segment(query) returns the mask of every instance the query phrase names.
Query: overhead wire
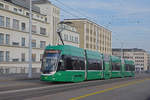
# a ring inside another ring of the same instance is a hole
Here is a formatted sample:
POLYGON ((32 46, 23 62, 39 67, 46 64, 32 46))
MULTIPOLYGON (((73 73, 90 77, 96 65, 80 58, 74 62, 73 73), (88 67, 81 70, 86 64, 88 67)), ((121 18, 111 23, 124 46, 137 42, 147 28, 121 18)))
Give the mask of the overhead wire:
MULTIPOLYGON (((68 15, 71 15, 72 17, 81 18, 81 16, 84 18, 86 18, 95 22, 97 22, 95 18, 87 16, 84 12, 83 14, 83 11, 79 10, 69 6, 70 5, 68 5, 64 3, 59 0, 52 0, 58 3, 56 4, 60 3, 58 4, 62 6, 60 7, 62 11, 68 15), (69 8, 70 9, 68 12, 65 8, 69 8), (70 11, 71 9, 73 12, 74 10, 76 14, 75 14, 70 11), (63 5, 63 9, 62 7, 63 5), (79 15, 76 15, 77 14, 79 15)), ((113 37, 115 38, 115 40, 119 41, 121 44, 122 42, 125 43, 125 41, 123 41, 115 37, 121 37, 115 33, 117 32, 112 32, 112 35, 117 35, 113 37)), ((110 19, 109 22, 107 24, 105 23, 104 27, 109 28, 107 29, 111 28, 112 23, 110 19)), ((120 5, 122 5, 121 1, 122 3, 122 0, 119 1, 120 5)), ((138 21, 138 25, 140 22, 141 21, 138 21)), ((114 19, 114 16, 113 17, 114 19)))

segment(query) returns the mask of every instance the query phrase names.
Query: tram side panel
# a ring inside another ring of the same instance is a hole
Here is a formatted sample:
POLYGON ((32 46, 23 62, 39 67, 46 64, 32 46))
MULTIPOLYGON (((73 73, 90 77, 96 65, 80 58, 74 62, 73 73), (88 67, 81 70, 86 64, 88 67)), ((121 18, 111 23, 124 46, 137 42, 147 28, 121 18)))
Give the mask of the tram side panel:
POLYGON ((118 78, 122 76, 121 69, 122 65, 121 64, 121 59, 119 57, 111 56, 112 70, 112 78, 118 78))
POLYGON ((103 55, 103 78, 106 79, 110 79, 111 77, 111 67, 110 56, 106 55, 103 55))
POLYGON ((103 79, 101 78, 103 78, 102 63, 102 55, 98 52, 97 52, 86 50, 86 55, 87 53, 86 57, 87 55, 87 80, 103 79))

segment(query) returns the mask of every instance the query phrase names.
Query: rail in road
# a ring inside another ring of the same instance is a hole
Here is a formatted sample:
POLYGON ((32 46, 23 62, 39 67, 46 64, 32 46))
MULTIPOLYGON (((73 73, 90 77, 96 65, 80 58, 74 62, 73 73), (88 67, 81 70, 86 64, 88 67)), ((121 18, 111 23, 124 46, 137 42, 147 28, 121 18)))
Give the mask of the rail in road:
POLYGON ((4 84, 0 84, 0 100, 8 100, 25 98, 29 98, 38 96, 39 97, 41 96, 54 94, 61 93, 61 92, 74 90, 88 87, 99 86, 106 84, 110 84, 120 82, 126 81, 139 80, 145 78, 150 77, 150 75, 143 75, 133 78, 132 77, 126 78, 120 78, 108 80, 101 80, 89 81, 78 83, 58 83, 60 84, 53 83, 49 83, 41 82, 38 80, 28 80, 20 81, 20 80, 9 82, 4 82, 4 84), (16 85, 13 84, 17 83, 16 84, 16 85))

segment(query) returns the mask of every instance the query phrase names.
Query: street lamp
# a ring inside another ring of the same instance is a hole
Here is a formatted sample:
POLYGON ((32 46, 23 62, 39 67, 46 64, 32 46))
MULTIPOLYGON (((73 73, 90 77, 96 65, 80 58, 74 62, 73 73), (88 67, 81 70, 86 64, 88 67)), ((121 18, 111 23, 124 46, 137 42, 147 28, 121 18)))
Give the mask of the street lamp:
POLYGON ((30 10, 29 23, 29 62, 28 75, 29 78, 32 78, 32 0, 30 0, 30 10))

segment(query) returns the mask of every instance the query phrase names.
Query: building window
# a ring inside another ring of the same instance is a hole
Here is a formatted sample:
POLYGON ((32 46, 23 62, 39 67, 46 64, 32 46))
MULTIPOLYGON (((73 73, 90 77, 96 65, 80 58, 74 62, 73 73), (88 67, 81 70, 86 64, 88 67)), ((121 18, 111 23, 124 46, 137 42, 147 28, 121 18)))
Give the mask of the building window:
POLYGON ((72 36, 70 34, 70 40, 69 38, 70 42, 72 40, 72 36))
POLYGON ((19 30, 19 20, 13 19, 13 28, 19 30))
POLYGON ((43 54, 40 54, 40 60, 41 62, 43 58, 43 54))
POLYGON ((36 48, 36 40, 32 40, 32 47, 36 48))
POLYGON ((45 22, 47 22, 47 18, 45 18, 45 22))
POLYGON ((35 15, 37 16, 38 19, 39 17, 39 15, 35 15))
POLYGON ((89 44, 86 44, 86 48, 89 48, 89 44))
POLYGON ((6 55, 5 59, 6 57, 6 62, 9 62, 10 56, 9 57, 10 53, 9 51, 6 51, 6 55))
POLYGON ((71 41, 74 42, 74 38, 73 35, 71 41))
POLYGON ((4 8, 4 4, 0 3, 0 8, 4 8))
POLYGON ((4 60, 4 51, 0 51, 0 62, 3 62, 4 60))
POLYGON ((0 26, 4 27, 4 16, 0 16, 0 26))
POLYGON ((0 33, 0 44, 4 44, 4 34, 0 33))
POLYGON ((46 35, 46 28, 42 28, 41 26, 40 30, 40 34, 45 35, 46 35))
POLYGON ((5 9, 9 10, 9 5, 5 5, 5 9))
POLYGON ((36 62, 36 54, 32 54, 32 61, 35 62, 36 62))
POLYGON ((17 8, 14 8, 14 12, 17 12, 17 8))
POLYGON ((40 48, 45 48, 46 44, 46 42, 44 41, 40 41, 40 48))
POLYGON ((29 16, 29 14, 30 13, 26 12, 26 16, 29 16))
POLYGON ((21 30, 24 31, 25 31, 26 27, 26 24, 25 23, 21 23, 21 30))
POLYGON ((19 59, 17 58, 11 60, 14 62, 19 62, 19 59))
POLYGON ((36 33, 36 25, 32 25, 32 32, 35 33, 36 33))
POLYGON ((25 46, 25 38, 22 38, 21 41, 21 46, 25 46))
POLYGON ((19 9, 20 12, 22 12, 22 9, 19 9))
POLYGON ((9 45, 10 43, 10 35, 8 34, 6 34, 6 44, 9 45))
POLYGON ((12 42, 12 45, 15 46, 19 46, 19 43, 17 42, 12 42))
POLYGON ((9 29, 10 25, 10 18, 6 17, 6 27, 8 27, 9 29))
POLYGON ((79 37, 75 37, 75 42, 78 43, 79 43, 78 38, 79 37))
POLYGON ((68 35, 66 34, 64 34, 64 40, 67 41, 68 39, 68 35))
POLYGON ((21 61, 24 62, 25 62, 25 53, 22 53, 21 56, 21 61))

